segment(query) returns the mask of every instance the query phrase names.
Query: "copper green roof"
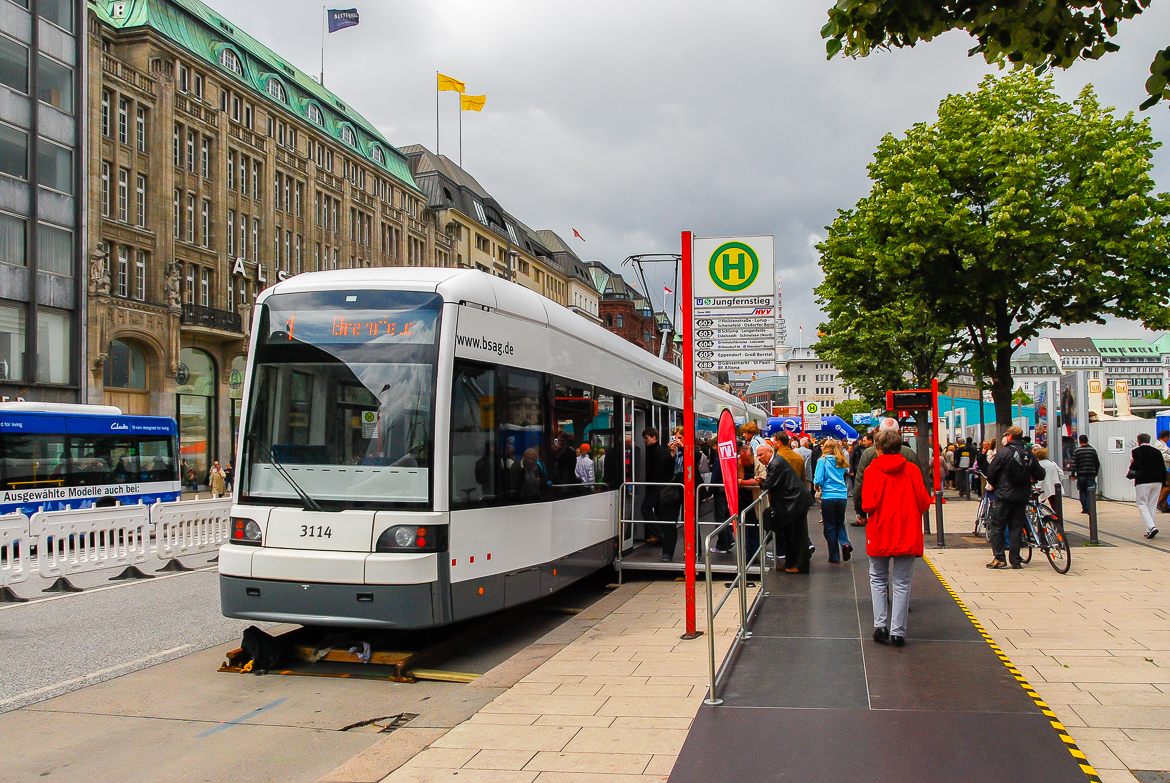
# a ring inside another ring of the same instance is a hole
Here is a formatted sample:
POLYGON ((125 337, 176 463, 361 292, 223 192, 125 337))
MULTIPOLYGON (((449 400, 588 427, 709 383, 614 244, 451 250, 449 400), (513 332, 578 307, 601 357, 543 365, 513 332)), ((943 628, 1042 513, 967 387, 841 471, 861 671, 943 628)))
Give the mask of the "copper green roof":
POLYGON ((130 0, 120 3, 109 0, 89 0, 89 8, 104 23, 118 29, 149 27, 209 64, 221 73, 241 83, 270 102, 280 102, 268 92, 268 81, 276 78, 284 89, 288 109, 311 124, 322 128, 341 143, 363 156, 369 164, 382 169, 417 191, 406 157, 392 145, 365 119, 328 90, 280 56, 198 0, 130 0), (243 77, 219 64, 224 48, 230 48, 240 60, 244 73, 243 77), (316 104, 325 119, 323 126, 310 120, 308 113, 310 104, 316 104), (347 126, 354 132, 356 146, 342 140, 343 129, 347 126), (374 157, 375 146, 381 149, 386 162, 380 164, 374 157), (111 14, 115 5, 125 6, 123 12, 117 19, 111 14))

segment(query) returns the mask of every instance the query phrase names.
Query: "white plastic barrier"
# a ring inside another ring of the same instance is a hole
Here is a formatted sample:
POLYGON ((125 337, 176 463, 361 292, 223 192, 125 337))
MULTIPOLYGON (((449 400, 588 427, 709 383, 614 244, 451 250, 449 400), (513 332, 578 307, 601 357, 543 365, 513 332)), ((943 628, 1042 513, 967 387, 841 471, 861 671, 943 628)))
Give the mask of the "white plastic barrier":
POLYGON ((32 538, 29 528, 29 520, 24 514, 15 513, 0 516, 0 589, 26 581, 29 575, 30 567, 29 551, 32 538))
POLYGON ((150 511, 155 527, 157 557, 163 560, 188 555, 217 551, 230 537, 230 510, 232 502, 230 498, 156 503, 150 511))
POLYGON ((151 532, 150 508, 144 505, 120 506, 45 512, 36 512, 30 519, 30 531, 38 540, 37 560, 40 576, 48 578, 65 576, 116 567, 127 567, 144 562, 148 558, 151 532))

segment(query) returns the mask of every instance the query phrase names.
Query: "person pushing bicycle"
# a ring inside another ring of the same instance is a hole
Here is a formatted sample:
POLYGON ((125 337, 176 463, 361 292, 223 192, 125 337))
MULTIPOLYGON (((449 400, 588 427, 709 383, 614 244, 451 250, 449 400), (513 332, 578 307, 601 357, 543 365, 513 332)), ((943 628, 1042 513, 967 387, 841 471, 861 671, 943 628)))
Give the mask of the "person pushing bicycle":
POLYGON ((991 569, 1001 569, 1009 566, 1004 557, 1005 528, 1010 534, 1010 548, 1008 554, 1012 569, 1023 568, 1020 554, 1021 536, 1025 521, 1026 506, 1031 496, 1032 482, 1042 480, 1045 476, 1045 471, 1025 444, 1022 429, 1014 426, 1007 429, 1002 441, 1002 447, 988 465, 987 479, 994 489, 994 498, 990 521, 993 558, 986 566, 991 569))

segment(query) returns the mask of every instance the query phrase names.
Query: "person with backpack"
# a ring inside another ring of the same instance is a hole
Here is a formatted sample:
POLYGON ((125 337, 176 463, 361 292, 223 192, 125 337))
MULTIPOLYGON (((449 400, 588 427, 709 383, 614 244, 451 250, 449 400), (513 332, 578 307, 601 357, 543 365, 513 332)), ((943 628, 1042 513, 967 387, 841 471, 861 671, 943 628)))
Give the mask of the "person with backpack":
POLYGON ((1004 557, 1005 529, 1010 533, 1010 543, 1009 558, 1012 569, 1023 568, 1020 553, 1022 532, 1025 522, 1025 510, 1032 488, 1032 482, 1045 479, 1045 471, 1030 449, 1026 448, 1021 428, 1013 426, 1008 428, 1002 440, 1002 445, 988 465, 987 480, 995 493, 989 522, 990 538, 994 555, 986 567, 992 569, 1001 569, 1009 566, 1004 557))
POLYGON ((1140 433, 1137 438, 1139 444, 1131 453, 1131 461, 1127 477, 1132 479, 1135 485, 1136 503, 1145 527, 1144 538, 1153 539, 1159 532, 1155 522, 1156 504, 1158 496, 1166 477, 1167 472, 1160 452, 1150 444, 1151 438, 1148 433, 1140 433))

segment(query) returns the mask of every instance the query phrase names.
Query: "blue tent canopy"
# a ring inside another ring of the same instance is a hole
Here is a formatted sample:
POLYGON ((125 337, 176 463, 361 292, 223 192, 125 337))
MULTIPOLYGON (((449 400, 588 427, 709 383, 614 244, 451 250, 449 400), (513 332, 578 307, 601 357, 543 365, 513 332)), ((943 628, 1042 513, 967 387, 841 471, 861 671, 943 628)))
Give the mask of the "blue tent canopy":
MULTIPOLYGON (((840 417, 836 416, 823 416, 821 430, 807 430, 821 437, 830 437, 854 439, 858 437, 857 431, 840 417)), ((797 433, 801 431, 801 419, 797 417, 768 417, 768 434, 773 435, 782 429, 792 433, 797 433)))

